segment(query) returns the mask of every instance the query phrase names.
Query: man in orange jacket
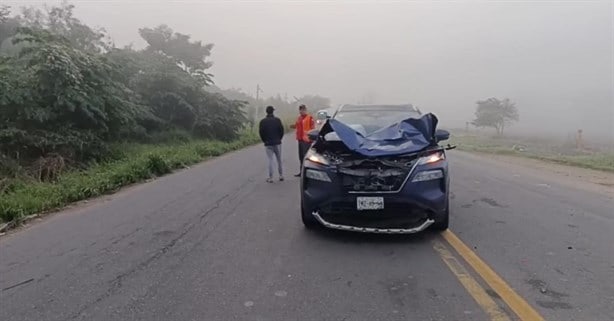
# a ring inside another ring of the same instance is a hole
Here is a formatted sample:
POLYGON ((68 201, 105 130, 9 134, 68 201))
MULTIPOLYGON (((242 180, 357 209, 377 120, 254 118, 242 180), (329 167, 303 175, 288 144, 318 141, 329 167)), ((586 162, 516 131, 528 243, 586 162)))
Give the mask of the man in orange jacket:
MULTIPOLYGON (((307 108, 303 103, 299 107, 299 115, 297 119, 295 124, 290 127, 297 129, 296 130, 296 138, 298 142, 299 159, 302 170, 302 167, 304 158, 312 143, 308 136, 308 134, 311 130, 315 129, 315 122, 312 116, 307 113, 307 108)), ((300 171, 295 177, 300 177, 301 173, 300 171)))

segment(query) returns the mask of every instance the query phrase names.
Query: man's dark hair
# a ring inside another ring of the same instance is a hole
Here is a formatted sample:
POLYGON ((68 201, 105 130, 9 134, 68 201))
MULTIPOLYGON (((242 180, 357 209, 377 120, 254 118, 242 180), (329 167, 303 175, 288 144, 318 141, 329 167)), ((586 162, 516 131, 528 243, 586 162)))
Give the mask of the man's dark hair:
POLYGON ((299 110, 306 110, 306 106, 303 104, 302 103, 299 107, 299 110))
POLYGON ((269 114, 273 114, 274 110, 274 107, 272 106, 267 106, 266 109, 266 113, 269 114))

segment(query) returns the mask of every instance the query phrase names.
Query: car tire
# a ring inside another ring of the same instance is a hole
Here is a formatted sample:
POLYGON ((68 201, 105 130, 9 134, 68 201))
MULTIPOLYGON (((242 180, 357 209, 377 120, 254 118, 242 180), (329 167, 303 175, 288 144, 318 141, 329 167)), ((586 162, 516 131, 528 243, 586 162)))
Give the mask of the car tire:
POLYGON ((314 216, 309 213, 306 212, 303 206, 301 206, 301 215, 302 221, 306 229, 316 229, 320 227, 321 226, 314 216))
POLYGON ((449 201, 445 211, 441 216, 439 220, 432 224, 431 227, 434 231, 444 231, 448 229, 449 227, 449 201))

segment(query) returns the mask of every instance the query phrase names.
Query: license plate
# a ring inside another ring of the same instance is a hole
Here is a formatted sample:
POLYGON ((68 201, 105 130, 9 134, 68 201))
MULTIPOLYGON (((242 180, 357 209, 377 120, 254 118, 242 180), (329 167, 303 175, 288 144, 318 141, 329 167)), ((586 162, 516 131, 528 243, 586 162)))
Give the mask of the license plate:
POLYGON ((364 210, 380 210, 384 209, 384 198, 382 197, 357 197, 357 210, 361 211, 364 210))

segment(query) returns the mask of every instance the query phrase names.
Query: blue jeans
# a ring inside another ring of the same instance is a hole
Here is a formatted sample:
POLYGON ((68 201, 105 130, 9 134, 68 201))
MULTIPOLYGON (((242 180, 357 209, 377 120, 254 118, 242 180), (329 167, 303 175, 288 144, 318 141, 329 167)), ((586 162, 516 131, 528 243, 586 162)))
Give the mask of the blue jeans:
POLYGON ((273 178, 273 163, 274 161, 273 156, 275 156, 277 163, 279 176, 282 177, 283 175, 283 171, 281 157, 281 145, 273 145, 271 146, 265 146, 268 160, 268 168, 269 178, 273 178))

